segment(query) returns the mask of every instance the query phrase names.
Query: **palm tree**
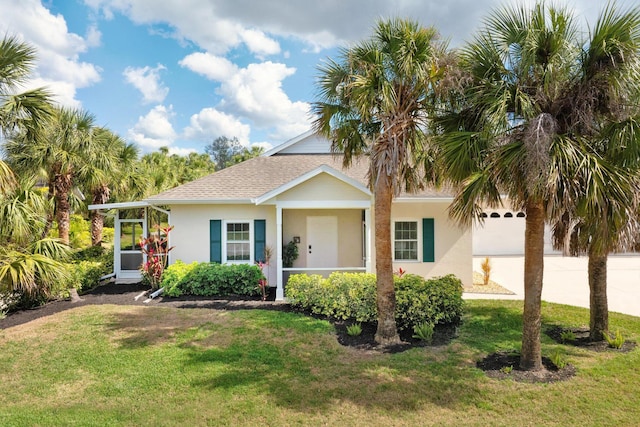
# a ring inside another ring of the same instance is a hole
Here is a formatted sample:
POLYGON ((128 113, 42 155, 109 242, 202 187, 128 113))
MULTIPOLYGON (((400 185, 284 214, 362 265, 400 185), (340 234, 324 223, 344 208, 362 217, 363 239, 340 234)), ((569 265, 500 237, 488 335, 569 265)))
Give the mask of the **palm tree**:
POLYGON ((363 156, 368 157, 370 186, 374 193, 375 238, 378 322, 376 341, 382 344, 390 344, 399 341, 395 320, 395 292, 393 278, 391 248, 391 202, 403 190, 414 191, 424 184, 424 171, 420 164, 432 101, 433 84, 439 76, 436 61, 444 50, 444 46, 436 44, 437 32, 432 28, 423 28, 413 21, 394 19, 377 23, 373 37, 347 49, 342 49, 338 62, 331 60, 319 67, 320 75, 318 83, 319 99, 312 107, 316 117, 314 124, 316 130, 331 139, 333 152, 344 154, 344 168, 363 156))
POLYGON ((63 243, 69 244, 69 237, 70 215, 72 210, 71 199, 72 190, 79 186, 79 177, 86 174, 86 170, 94 165, 102 165, 107 163, 106 158, 110 155, 107 151, 101 149, 94 136, 94 118, 89 113, 79 110, 57 107, 52 118, 33 143, 24 134, 18 135, 7 141, 6 148, 12 165, 20 172, 34 174, 46 180, 49 188, 49 197, 55 199, 55 216, 58 226, 58 235, 63 243))
MULTIPOLYGON (((0 42, 0 140, 8 138, 17 133, 24 133, 32 138, 49 119, 51 112, 51 107, 48 92, 43 89, 37 89, 20 93, 17 92, 21 84, 25 83, 34 66, 35 58, 35 51, 33 47, 25 43, 20 42, 16 37, 5 36, 0 42)), ((15 182, 13 174, 8 166, 0 159, 0 192, 10 188, 15 182)))
POLYGON ((19 181, 17 185, 0 196, 0 293, 18 293, 30 299, 37 299, 38 295, 47 296, 51 287, 66 279, 66 268, 61 262, 66 258, 67 248, 53 239, 34 240, 34 236, 38 236, 44 225, 42 218, 46 208, 46 203, 41 193, 33 188, 34 180, 19 181))
MULTIPOLYGON (((629 79, 634 73, 624 72, 626 57, 637 64, 636 52, 627 51, 630 45, 615 45, 619 41, 638 37, 638 30, 615 22, 612 6, 606 8, 590 40, 583 41, 571 14, 565 9, 539 3, 531 9, 524 7, 505 7, 490 14, 479 34, 460 53, 461 70, 450 99, 458 100, 456 108, 444 115, 439 123, 444 134, 440 141, 439 150, 450 179, 457 187, 457 194, 450 210, 452 216, 466 223, 479 216, 482 204, 497 206, 501 204, 501 193, 506 194, 513 207, 526 211, 523 331, 521 359, 521 369, 542 370, 540 339, 544 235, 545 221, 557 216, 563 207, 574 206, 580 199, 587 205, 596 206, 610 196, 620 197, 629 182, 623 173, 602 156, 591 139, 593 127, 603 124, 617 99, 609 97, 626 86, 620 83, 608 92, 601 89, 613 79, 629 79), (575 177, 589 178, 585 189, 576 184, 575 177)), ((636 11, 632 11, 626 19, 635 20, 636 11)))
MULTIPOLYGON (((138 159, 138 148, 133 144, 127 144, 122 138, 105 128, 95 128, 94 135, 96 148, 103 153, 92 163, 81 169, 81 173, 78 178, 84 188, 91 196, 91 204, 105 204, 110 198, 113 190, 122 192, 132 190, 129 185, 132 181, 129 175, 135 173, 134 167, 138 159)), ((89 213, 91 224, 90 229, 92 246, 101 245, 104 216, 94 209, 89 213)))
MULTIPOLYGON (((578 197, 574 209, 565 209, 558 214, 559 219, 554 226, 557 247, 566 242, 572 243, 565 250, 575 255, 587 253, 590 296, 590 339, 602 341, 604 332, 608 331, 607 274, 607 261, 609 252, 629 250, 638 231, 637 212, 637 200, 640 165, 640 81, 640 8, 619 12, 610 3, 603 11, 595 26, 590 42, 584 50, 581 80, 573 92, 575 115, 581 125, 579 131, 582 136, 588 139, 590 148, 624 174, 626 179, 621 189, 608 182, 602 198, 595 198, 587 191, 576 191, 578 197)), ((573 181, 582 189, 589 189, 592 179, 589 174, 573 181)))

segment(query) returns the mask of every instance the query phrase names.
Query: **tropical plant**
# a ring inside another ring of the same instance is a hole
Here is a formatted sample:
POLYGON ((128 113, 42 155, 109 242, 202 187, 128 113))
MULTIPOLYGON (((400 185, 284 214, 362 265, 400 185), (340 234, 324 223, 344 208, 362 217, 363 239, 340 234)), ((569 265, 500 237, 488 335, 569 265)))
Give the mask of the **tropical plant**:
POLYGON ((312 106, 315 117, 314 128, 331 140, 333 152, 342 153, 344 167, 349 167, 354 160, 367 155, 369 160, 369 183, 374 195, 378 322, 376 341, 381 344, 391 344, 399 341, 394 315, 395 301, 391 247, 391 200, 403 190, 413 192, 424 184, 425 171, 422 167, 424 140, 432 104, 433 84, 442 76, 436 62, 444 50, 444 46, 437 44, 437 31, 432 28, 424 28, 414 21, 393 19, 377 22, 372 38, 341 50, 337 61, 329 60, 319 67, 320 75, 318 82, 319 98, 312 106))
POLYGON ((299 254, 299 249, 296 242, 292 240, 283 247, 282 260, 284 268, 289 268, 293 267, 294 261, 298 258, 299 254))
MULTIPOLYGON (((58 236, 63 243, 69 244, 70 216, 73 210, 73 197, 80 185, 82 176, 87 174, 89 168, 107 170, 110 157, 109 150, 105 150, 97 143, 93 116, 84 111, 58 107, 42 132, 32 141, 24 134, 16 135, 6 142, 6 149, 11 163, 20 174, 37 176, 47 181, 49 192, 47 196, 55 201, 55 217, 58 227, 58 236)), ((49 215, 45 235, 53 220, 53 216, 49 215)))
MULTIPOLYGON (((119 197, 120 200, 145 196, 148 186, 148 180, 139 179, 136 167, 138 160, 138 148, 133 144, 127 143, 116 134, 105 128, 95 128, 94 133, 96 148, 105 153, 100 162, 89 164, 82 170, 78 180, 91 196, 90 203, 95 205, 108 203, 112 193, 122 196, 128 193, 128 197, 119 197)), ((89 212, 91 241, 92 246, 101 245, 104 222, 104 216, 96 209, 89 212)))
MULTIPOLYGON (((50 93, 41 88, 23 92, 17 92, 28 79, 34 67, 36 57, 34 48, 28 44, 20 41, 18 37, 5 35, 0 42, 0 136, 5 139, 9 138, 18 133, 24 133, 29 139, 33 140, 47 122, 51 115, 50 93)), ((5 187, 2 181, 7 178, 8 169, 5 164, 0 164, 0 184, 5 187)))
POLYGON ((606 330, 603 334, 603 336, 610 348, 621 349, 623 346, 625 341, 624 337, 620 331, 621 330, 617 329, 615 335, 611 335, 606 330))
POLYGON ((414 333, 413 338, 421 340, 427 343, 431 343, 433 339, 434 329, 434 324, 427 322, 422 322, 422 323, 415 325, 413 329, 414 333))
POLYGON ((585 141, 589 148, 625 177, 614 182, 598 176, 603 174, 596 163, 582 174, 576 174, 571 182, 576 186, 570 193, 576 200, 563 206, 555 215, 554 228, 554 244, 570 255, 588 254, 588 278, 590 293, 590 340, 602 341, 604 331, 608 331, 607 272, 608 253, 632 249, 639 229, 637 216, 638 206, 640 159, 640 68, 640 7, 621 12, 616 11, 614 4, 609 4, 604 10, 594 28, 588 45, 584 49, 580 82, 568 94, 573 101, 573 132, 585 141), (606 184, 600 189, 592 189, 599 183, 606 184))
POLYGON ((350 336, 357 336, 361 335, 362 331, 362 327, 360 323, 353 323, 355 324, 348 325, 346 328, 347 334, 350 336))
POLYGON ((141 269, 143 279, 149 283, 154 290, 159 288, 162 281, 163 275, 168 263, 168 253, 174 248, 168 246, 169 240, 169 234, 172 230, 174 226, 163 227, 155 225, 156 232, 147 237, 141 237, 139 244, 142 252, 147 260, 142 264, 141 269))
POLYGON ((439 158, 457 192, 449 213, 460 222, 468 224, 481 213, 481 206, 499 207, 502 203, 501 194, 506 195, 513 208, 526 211, 523 330, 520 368, 530 370, 542 370, 540 335, 545 221, 552 219, 563 207, 575 205, 578 199, 575 177, 590 177, 582 199, 587 204, 595 204, 612 194, 620 201, 628 178, 592 147, 585 129, 595 124, 590 118, 600 114, 598 97, 607 93, 594 91, 592 85, 607 74, 592 73, 596 69, 614 69, 624 62, 613 47, 594 64, 585 49, 603 44, 603 23, 613 8, 605 10, 590 41, 583 41, 571 13, 567 9, 539 3, 529 10, 526 6, 506 6, 491 13, 476 38, 464 47, 459 56, 460 71, 449 81, 451 90, 442 105, 451 108, 438 123, 443 133, 438 146, 439 158))

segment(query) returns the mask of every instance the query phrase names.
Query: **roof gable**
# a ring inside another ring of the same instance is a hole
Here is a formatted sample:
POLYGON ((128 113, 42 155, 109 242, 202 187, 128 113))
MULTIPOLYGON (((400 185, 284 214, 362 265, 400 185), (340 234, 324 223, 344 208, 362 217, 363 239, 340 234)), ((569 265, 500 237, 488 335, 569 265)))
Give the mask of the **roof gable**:
MULTIPOLYGON (((301 188, 303 192, 308 192, 309 188, 305 188, 305 184, 307 184, 321 176, 329 176, 335 181, 344 184, 355 191, 348 192, 353 195, 358 194, 370 198, 371 194, 370 190, 361 182, 350 177, 340 172, 325 164, 317 168, 308 172, 289 182, 264 194, 256 199, 256 204, 261 204, 266 202, 294 189, 301 188)), ((333 190, 337 193, 337 188, 326 188, 323 190, 333 190)), ((311 193, 317 193, 317 189, 313 189, 311 193)), ((330 185, 330 183, 325 183, 330 185)))
POLYGON ((262 154, 263 157, 268 157, 278 155, 301 154, 331 154, 331 142, 326 138, 311 130, 310 130, 277 146, 262 154))

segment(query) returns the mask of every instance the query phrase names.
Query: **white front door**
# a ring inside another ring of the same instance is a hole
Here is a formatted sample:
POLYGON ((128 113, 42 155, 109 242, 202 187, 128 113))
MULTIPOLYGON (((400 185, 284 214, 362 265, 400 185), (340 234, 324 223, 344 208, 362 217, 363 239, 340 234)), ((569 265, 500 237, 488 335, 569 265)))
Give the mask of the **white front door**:
POLYGON ((338 222, 336 216, 307 216, 307 240, 305 249, 307 262, 306 268, 329 268, 338 266, 338 222))

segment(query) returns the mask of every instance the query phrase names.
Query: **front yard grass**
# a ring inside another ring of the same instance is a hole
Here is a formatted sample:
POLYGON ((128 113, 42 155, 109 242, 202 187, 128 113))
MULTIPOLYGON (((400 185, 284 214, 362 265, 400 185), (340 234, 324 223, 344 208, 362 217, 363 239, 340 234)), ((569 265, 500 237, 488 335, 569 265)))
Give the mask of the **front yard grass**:
MULTIPOLYGON (((85 306, 0 331, 0 426, 39 426, 62 425, 86 426, 261 425, 446 425, 485 426, 518 425, 599 426, 603 425, 632 426, 640 420, 640 349, 625 353, 610 351, 601 353, 558 344, 543 334, 543 354, 548 356, 558 349, 577 370, 577 375, 568 381, 548 384, 531 384, 487 378, 474 364, 494 351, 516 349, 520 347, 521 301, 468 301, 465 318, 456 338, 448 346, 415 348, 396 354, 357 350, 339 345, 331 323, 294 313, 260 310, 223 311, 131 306, 85 306)), ((589 314, 586 309, 552 304, 543 304, 544 324, 572 327, 588 324, 589 314)), ((626 338, 637 341, 640 336, 640 318, 612 313, 611 328, 619 328, 626 338)))

